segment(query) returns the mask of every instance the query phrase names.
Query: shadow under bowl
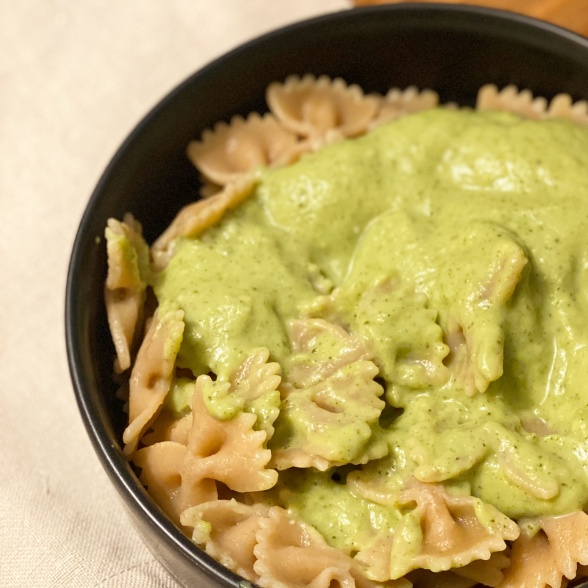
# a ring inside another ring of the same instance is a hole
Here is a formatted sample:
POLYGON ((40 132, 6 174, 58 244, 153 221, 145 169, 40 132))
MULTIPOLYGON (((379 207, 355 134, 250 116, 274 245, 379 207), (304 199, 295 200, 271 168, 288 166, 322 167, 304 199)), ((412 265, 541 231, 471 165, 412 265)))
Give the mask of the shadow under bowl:
POLYGON ((162 513, 149 497, 122 453, 121 440, 125 420, 112 377, 114 350, 110 340, 102 294, 106 271, 106 251, 102 238, 108 217, 120 218, 129 210, 143 225, 146 238, 150 243, 167 226, 181 206, 198 198, 199 176, 185 156, 186 145, 218 120, 228 121, 232 115, 266 110, 264 95, 268 84, 292 74, 324 74, 358 84, 367 92, 385 93, 390 87, 415 86, 437 90, 442 100, 473 106, 478 87, 490 82, 501 87, 511 83, 549 98, 560 92, 570 93, 575 100, 588 98, 588 40, 558 27, 512 13, 467 6, 411 3, 347 10, 292 25, 246 43, 197 72, 160 101, 138 125, 116 153, 94 191, 82 219, 73 248, 67 281, 65 314, 68 361, 78 405, 92 443, 108 475, 119 492, 145 542, 179 582, 186 586, 217 587, 239 587, 242 580, 198 549, 162 513))

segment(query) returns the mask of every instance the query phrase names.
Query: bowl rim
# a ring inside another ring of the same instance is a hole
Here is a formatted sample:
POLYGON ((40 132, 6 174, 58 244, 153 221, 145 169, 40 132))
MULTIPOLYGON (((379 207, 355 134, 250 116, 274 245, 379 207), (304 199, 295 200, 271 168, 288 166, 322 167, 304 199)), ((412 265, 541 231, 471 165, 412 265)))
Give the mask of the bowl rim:
MULTIPOLYGON (((197 79, 222 66, 233 58, 273 39, 298 30, 328 22, 360 18, 360 14, 394 14, 399 13, 461 15, 478 18, 485 17, 550 34, 583 46, 588 50, 588 38, 561 26, 529 16, 506 10, 472 5, 423 2, 397 3, 346 8, 297 21, 249 39, 199 67, 160 98, 136 123, 109 160, 89 198, 78 226, 71 250, 65 287, 65 329, 66 351, 70 377, 79 411, 87 433, 102 466, 132 515, 140 517, 151 526, 157 528, 159 537, 190 562, 211 577, 225 582, 227 586, 242 587, 242 579, 219 563, 189 540, 163 513, 149 496, 131 469, 121 450, 111 441, 109 432, 99 417, 96 404, 88 393, 81 357, 82 342, 77 334, 76 317, 80 302, 78 295, 78 281, 84 262, 84 247, 91 217, 113 173, 136 141, 162 112, 197 79)), ((174 576, 173 570, 167 569, 174 576)))

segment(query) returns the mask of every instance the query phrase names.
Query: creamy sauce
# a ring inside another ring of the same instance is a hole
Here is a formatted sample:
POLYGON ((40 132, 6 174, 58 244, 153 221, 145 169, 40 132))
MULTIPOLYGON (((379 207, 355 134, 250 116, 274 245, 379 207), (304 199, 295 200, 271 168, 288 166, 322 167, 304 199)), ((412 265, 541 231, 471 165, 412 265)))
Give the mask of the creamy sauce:
MULTIPOLYGON (((253 348, 266 347, 287 372, 290 351, 286 322, 302 316, 327 317, 370 342, 387 406, 380 417, 377 434, 388 443, 388 454, 364 465, 331 469, 327 472, 284 473, 268 497, 289 508, 320 530, 330 543, 352 554, 372 530, 393 529, 400 517, 393 498, 410 478, 443 484, 453 492, 472 494, 513 518, 572 512, 588 505, 588 133, 562 121, 526 122, 512 115, 436 109, 401 119, 360 138, 332 145, 287 168, 265 170, 251 199, 198 239, 181 239, 166 270, 157 277, 154 289, 160 302, 178 304, 185 312, 186 328, 178 363, 197 374, 212 372, 227 379, 253 348), (390 499, 376 502, 357 496, 359 486, 390 499)), ((348 429, 333 436, 332 443, 348 443, 348 429)), ((330 352, 327 343, 316 352, 327 359, 330 352)), ((214 397, 207 404, 214 414, 214 397)))

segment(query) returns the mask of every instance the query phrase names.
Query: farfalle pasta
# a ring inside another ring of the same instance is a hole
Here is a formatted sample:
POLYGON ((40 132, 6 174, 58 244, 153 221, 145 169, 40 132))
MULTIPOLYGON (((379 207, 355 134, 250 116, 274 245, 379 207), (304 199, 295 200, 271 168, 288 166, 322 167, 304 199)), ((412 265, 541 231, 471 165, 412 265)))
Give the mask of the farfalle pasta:
POLYGON ((128 213, 123 222, 110 218, 105 233, 107 245, 108 273, 104 289, 104 294, 109 326, 116 351, 115 371, 123 372, 131 366, 132 347, 142 322, 148 276, 150 269, 148 246, 143 239, 141 225, 128 213))
POLYGON ((267 114, 263 116, 253 113, 246 119, 235 117, 228 123, 218 123, 213 131, 204 132, 201 140, 191 142, 187 149, 188 157, 209 182, 222 186, 232 183, 255 168, 288 163, 293 160, 297 141, 296 135, 282 127, 272 114, 267 114))
POLYGON ((414 86, 410 86, 403 90, 396 88, 390 89, 385 96, 379 99, 378 110, 370 126, 374 127, 380 125, 406 115, 435 107, 439 105, 439 97, 437 93, 431 90, 426 89, 421 91, 414 86))
POLYGON ((254 550, 258 542, 257 535, 261 528, 260 522, 268 518, 269 510, 267 506, 260 504, 248 505, 232 500, 217 500, 200 504, 185 510, 182 514, 181 521, 183 525, 193 529, 192 538, 197 544, 202 545, 206 552, 227 567, 249 580, 255 582, 259 582, 259 577, 254 568, 257 559, 254 550))
POLYGON ((494 84, 489 84, 482 87, 479 92, 477 102, 477 108, 481 110, 501 110, 516 113, 531 119, 561 118, 568 119, 579 125, 588 125, 588 101, 583 100, 574 103, 568 94, 558 94, 549 103, 544 97, 534 97, 529 89, 519 91, 515 85, 509 85, 500 90, 494 84))
POLYGON ((322 319, 294 320, 289 326, 292 355, 286 366, 287 375, 282 384, 282 405, 276 424, 276 438, 273 443, 273 462, 277 469, 312 467, 324 471, 335 465, 364 463, 387 454, 387 444, 379 436, 378 420, 385 404, 381 398, 384 389, 373 379, 379 371, 371 359, 365 342, 351 336, 341 328, 322 319), (327 358, 324 353, 324 348, 330 350, 327 358))
POLYGON ((415 504, 415 508, 404 515, 397 532, 399 536, 392 544, 390 572, 393 577, 403 576, 412 569, 428 569, 435 572, 464 567, 474 561, 490 559, 492 553, 504 551, 506 547, 505 540, 513 541, 517 539, 520 532, 517 524, 490 505, 470 496, 451 496, 440 486, 433 484, 417 484, 401 492, 399 499, 401 505, 415 504))
POLYGON ((251 194, 256 181, 255 175, 251 173, 238 178, 235 182, 229 185, 222 191, 205 200, 199 200, 183 208, 176 216, 171 224, 154 243, 151 248, 153 264, 159 270, 163 269, 173 254, 173 247, 176 240, 181 237, 195 237, 208 228, 218 222, 227 211, 237 206, 251 194))
MULTIPOLYGON (((366 578, 357 561, 328 545, 324 538, 312 527, 302 522, 294 520, 283 508, 273 506, 269 511, 267 516, 260 520, 260 530, 257 535, 257 543, 254 550, 257 560, 253 567, 259 575, 258 584, 263 588, 285 588, 310 586, 314 588, 329 588, 335 584, 344 588, 375 588, 378 584, 366 578)), ((392 583, 393 588, 403 588, 410 585, 406 582, 392 583)))
POLYGON ((302 77, 291 76, 283 83, 272 83, 267 89, 266 96, 269 108, 285 128, 313 143, 315 148, 339 138, 355 136, 365 132, 368 128, 380 106, 380 102, 376 96, 365 95, 360 87, 356 85, 349 86, 341 77, 333 80, 325 76, 315 77, 310 74, 302 77))
POLYGON ((558 517, 542 518, 523 524, 521 538, 513 547, 512 562, 504 580, 501 584, 501 588, 526 587, 541 583, 552 588, 559 588, 566 585, 568 580, 576 579, 578 568, 585 566, 588 559, 588 515, 583 512, 576 512, 558 517))
POLYGON ((128 407, 129 423, 123 434, 126 454, 133 454, 138 442, 159 411, 170 388, 175 368, 176 355, 181 344, 184 328, 183 311, 175 308, 168 309, 160 307, 152 319, 130 374, 128 407))
POLYGON ((188 456, 182 471, 182 483, 192 497, 188 502, 198 505, 201 501, 201 493, 207 494, 210 481, 221 482, 229 488, 238 492, 256 492, 266 490, 274 486, 277 480, 277 472, 267 467, 272 454, 264 445, 267 438, 267 432, 253 430, 258 417, 253 413, 243 411, 225 421, 213 417, 206 408, 203 397, 205 385, 212 383, 208 375, 201 375, 196 381, 192 405, 193 424, 187 443, 188 456), (247 455, 247 459, 243 460, 243 455, 247 455))
POLYGON ((475 110, 444 104, 433 90, 410 87, 378 95, 338 79, 303 75, 269 85, 266 96, 269 112, 221 122, 186 148, 203 179, 202 199, 185 207, 150 248, 143 239, 140 225, 129 214, 121 221, 110 219, 106 231, 108 263, 105 298, 116 357, 114 371, 128 393, 124 450, 151 496, 176 525, 211 557, 260 588, 563 588, 588 577, 588 387, 588 248, 585 241, 588 198, 588 117, 586 103, 561 94, 549 101, 513 86, 480 88, 475 110))

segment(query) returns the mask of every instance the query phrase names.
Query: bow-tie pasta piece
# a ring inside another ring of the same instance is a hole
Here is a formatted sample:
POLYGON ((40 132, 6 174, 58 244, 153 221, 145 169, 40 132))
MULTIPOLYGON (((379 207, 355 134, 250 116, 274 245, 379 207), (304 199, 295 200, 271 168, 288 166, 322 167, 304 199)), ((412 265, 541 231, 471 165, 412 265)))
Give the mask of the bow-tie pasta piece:
POLYGON ((109 219, 105 231, 107 246, 108 272, 104 290, 105 301, 109 326, 117 357, 114 367, 115 372, 120 373, 131 367, 131 349, 143 317, 146 287, 150 274, 149 248, 142 236, 142 226, 128 213, 122 222, 115 219, 109 219))
POLYGON ((254 549, 257 542, 256 535, 260 527, 260 519, 267 516, 268 507, 261 504, 246 505, 233 499, 208 502, 188 509, 181 514, 181 525, 193 529, 192 536, 193 541, 204 549, 209 555, 234 572, 253 582, 259 582, 259 577, 254 570, 254 564, 256 560, 254 549))
MULTIPOLYGON (((137 450, 133 456, 133 464, 140 470, 139 477, 141 482, 147 489, 150 495, 167 516, 176 524, 180 525, 180 515, 187 507, 180 491, 182 482, 181 472, 188 453, 186 446, 180 443, 171 441, 163 441, 137 450)), ((217 498, 215 482, 210 479, 207 483, 207 495, 212 499, 217 498)))
MULTIPOLYGON (((427 569, 415 569, 406 576, 413 584, 414 588, 469 588, 475 585, 481 585, 495 588, 504 580, 504 570, 509 567, 510 559, 504 552, 495 552, 486 560, 475 560, 464 566, 441 572, 433 572, 427 569)), ((391 574, 391 564, 394 545, 394 535, 379 536, 370 546, 362 550, 357 554, 355 559, 364 565, 370 578, 383 582, 389 581, 391 574)))
POLYGON ((567 119, 579 125, 588 126, 588 101, 584 100, 573 103, 571 97, 567 94, 557 94, 550 103, 546 118, 567 119))
POLYGON ((302 388, 310 386, 326 379, 340 368, 358 361, 372 359, 366 341, 345 331, 342 327, 326 320, 310 318, 308 319, 297 319, 289 321, 287 325, 292 354, 285 367, 287 380, 290 385, 298 388, 302 388))
POLYGON ((570 95, 566 94, 558 94, 549 102, 543 97, 534 97, 531 91, 527 89, 519 90, 515 85, 509 85, 500 90, 494 84, 489 84, 482 87, 478 92, 476 108, 480 110, 498 110, 516 113, 526 118, 538 120, 550 118, 559 119, 567 119, 577 124, 588 126, 588 102, 584 100, 574 103, 570 95))
POLYGON ((129 395, 129 423, 123 434, 124 449, 125 455, 131 455, 135 450, 140 439, 156 416, 170 388, 174 372, 176 357, 182 341, 184 329, 183 311, 175 309, 166 309, 159 307, 151 321, 149 328, 138 352, 136 361, 130 376, 129 395))
POLYGON ((439 105, 439 97, 437 93, 429 89, 420 90, 414 86, 410 86, 403 90, 396 88, 391 89, 379 100, 378 111, 371 126, 375 127, 406 115, 417 112, 433 108, 439 105))
MULTIPOLYGON (((375 588, 382 585, 372 581, 365 576, 361 565, 342 552, 328 545, 321 535, 312 527, 302 522, 294 520, 287 511, 279 507, 271 507, 268 517, 260 519, 260 529, 257 534, 258 543, 254 549, 257 560, 253 568, 259 576, 258 585, 264 588, 329 588, 335 585, 341 588, 375 588)), ((404 579, 394 583, 386 584, 391 588, 410 588, 411 584, 404 579)))
POLYGON ((207 130, 203 132, 201 140, 190 142, 187 149, 188 157, 205 178, 218 185, 224 186, 237 180, 256 168, 288 164, 297 157, 297 138, 295 134, 283 128, 271 114, 260 115, 254 112, 245 119, 239 116, 233 117, 229 124, 222 122, 217 124, 213 130, 207 130))
POLYGON ((187 444, 188 454, 181 472, 182 480, 181 492, 184 497, 186 506, 194 506, 204 501, 202 496, 208 496, 208 485, 211 480, 220 481, 233 491, 240 492, 257 492, 269 489, 275 485, 278 475, 276 471, 266 467, 271 458, 271 451, 263 447, 268 434, 264 431, 257 431, 253 429, 257 418, 253 413, 242 412, 230 420, 222 421, 211 416, 204 403, 203 390, 211 381, 210 376, 202 375, 197 378, 192 403, 193 424, 187 444))
POLYGON ((301 78, 296 76, 289 76, 284 83, 273 83, 269 85, 266 94, 268 106, 285 128, 314 142, 314 149, 337 138, 353 137, 366 132, 377 111, 378 101, 376 97, 367 95, 356 85, 348 86, 340 77, 333 80, 326 76, 315 77, 310 74, 301 78))
POLYGON ((259 348, 252 351, 248 358, 243 362, 231 377, 230 381, 216 380, 207 380, 202 387, 204 401, 209 413, 219 420, 228 420, 233 418, 240 412, 252 413, 257 417, 254 428, 266 432, 266 444, 273 435, 274 431, 273 424, 279 414, 280 406, 280 394, 278 389, 281 379, 278 374, 281 369, 279 364, 275 362, 268 362, 269 356, 269 350, 265 348, 259 348))
POLYGON ((448 348, 443 338, 443 332, 437 321, 437 311, 429 307, 428 299, 424 294, 415 292, 413 286, 404 284, 394 278, 378 281, 364 288, 354 309, 354 321, 358 330, 370 344, 375 356, 374 361, 378 366, 383 377, 395 386, 389 391, 394 395, 399 387, 411 389, 424 389, 431 386, 440 387, 449 379, 449 372, 443 363, 448 353, 448 348))
POLYGON ((557 517, 545 517, 527 524, 521 523, 522 531, 520 537, 513 543, 511 565, 504 580, 498 588, 560 588, 567 585, 567 581, 582 577, 582 569, 578 575, 578 569, 588 564, 588 515, 583 512, 576 512, 571 514, 557 517))
POLYGON ((478 243, 495 241, 487 267, 476 268, 475 263, 468 266, 466 254, 452 251, 453 257, 447 255, 448 264, 458 259, 463 262, 460 268, 461 280, 456 290, 449 282, 446 297, 455 301, 455 306, 460 309, 453 312, 448 321, 447 330, 447 341, 450 351, 446 364, 452 372, 452 376, 468 396, 486 391, 490 383, 499 379, 503 373, 504 347, 505 332, 501 317, 523 275, 528 259, 522 247, 509 236, 502 236, 499 228, 479 225, 473 227, 467 238, 467 245, 473 249, 478 243))
POLYGON ((240 178, 228 186, 221 192, 209 198, 196 201, 182 208, 168 227, 154 243, 151 248, 154 266, 159 270, 164 269, 173 254, 175 240, 181 237, 196 237, 220 221, 227 212, 235 208, 245 200, 252 192, 257 182, 257 178, 253 173, 240 178))
POLYGON ((210 415, 203 400, 203 388, 212 381, 209 377, 202 375, 193 383, 192 412, 181 420, 181 428, 178 435, 181 441, 186 428, 190 425, 186 443, 164 440, 139 449, 134 455, 133 462, 141 470, 140 479, 168 515, 177 523, 181 513, 187 508, 218 499, 217 481, 221 482, 231 490, 238 492, 256 492, 266 490, 274 486, 277 480, 277 472, 265 468, 271 457, 271 452, 263 447, 267 434, 264 430, 256 431, 253 427, 257 417, 251 413, 241 413, 226 421, 219 420, 210 415))
POLYGON ((509 85, 500 90, 493 84, 488 84, 481 87, 478 92, 476 106, 477 110, 499 110, 513 112, 530 119, 541 119, 545 117, 548 103, 546 99, 542 97, 534 98, 531 90, 523 90, 519 91, 517 87, 513 85, 509 85))
POLYGON ((416 504, 415 508, 404 516, 395 533, 390 564, 391 578, 400 578, 413 569, 423 568, 436 572, 464 566, 478 559, 488 560, 492 553, 505 550, 507 546, 504 540, 515 540, 520 534, 518 525, 493 507, 471 496, 451 496, 441 485, 415 483, 413 487, 402 492, 398 502, 405 505, 416 504))
POLYGON ((285 377, 280 388, 283 398, 281 412, 276 422, 276 437, 272 440, 273 464, 280 470, 292 467, 313 467, 323 471, 334 465, 348 463, 362 463, 382 457, 388 450, 386 442, 379 436, 378 420, 385 403, 380 398, 384 389, 374 380, 378 371, 363 340, 348 333, 341 327, 322 319, 300 319, 288 322, 288 332, 291 342, 292 356, 284 367, 285 377))
POLYGON ((323 472, 334 465, 359 464, 383 457, 388 451, 387 443, 379 434, 378 420, 385 404, 379 397, 383 394, 383 388, 373 379, 379 371, 372 361, 358 361, 339 369, 325 380, 307 388, 289 390, 282 404, 282 409, 276 421, 276 432, 271 444, 273 455, 272 463, 280 470, 292 467, 313 467, 323 472))

